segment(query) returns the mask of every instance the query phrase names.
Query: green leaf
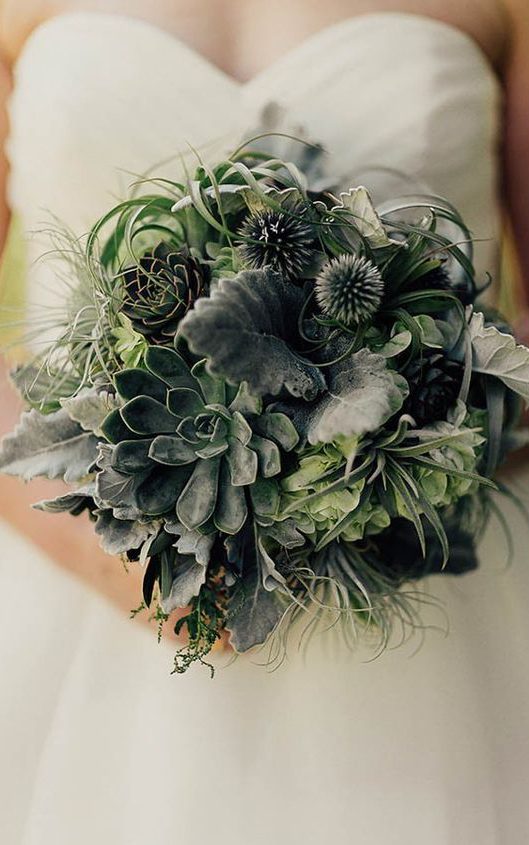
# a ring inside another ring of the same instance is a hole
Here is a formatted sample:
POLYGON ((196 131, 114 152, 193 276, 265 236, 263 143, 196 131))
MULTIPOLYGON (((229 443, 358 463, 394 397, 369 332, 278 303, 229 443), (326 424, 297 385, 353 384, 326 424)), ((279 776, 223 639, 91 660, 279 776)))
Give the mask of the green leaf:
POLYGON ((384 358, 363 348, 329 369, 329 391, 317 402, 308 407, 299 404, 281 403, 280 407, 291 416, 297 429, 304 434, 311 444, 328 443, 339 437, 358 436, 378 430, 395 414, 400 410, 408 391, 407 383, 400 375, 389 369, 384 358))
POLYGON ((229 433, 232 438, 234 438, 244 446, 247 446, 252 437, 252 429, 247 421, 239 411, 234 411, 229 427, 229 433))
POLYGON ((208 358, 208 371, 234 384, 247 383, 250 392, 258 396, 276 395, 284 388, 293 396, 311 400, 324 388, 324 380, 318 368, 294 353, 290 347, 298 334, 297 320, 305 301, 302 291, 293 285, 285 283, 280 275, 266 268, 265 270, 245 271, 232 280, 221 280, 208 298, 200 298, 179 325, 179 331, 194 354, 208 358))
POLYGON ((410 345, 412 341, 412 334, 407 330, 403 330, 394 335, 382 346, 376 350, 378 354, 382 355, 385 358, 392 358, 404 352, 410 345))
POLYGON ((277 515, 280 499, 277 483, 269 479, 258 478, 250 488, 250 494, 254 510, 257 515, 263 517, 273 517, 277 515))
POLYGON ((101 427, 109 412, 117 407, 116 399, 112 395, 107 392, 92 388, 88 388, 81 391, 74 397, 60 400, 61 407, 65 409, 71 419, 78 423, 86 431, 97 434, 101 432, 101 427))
POLYGON ((253 484, 257 478, 258 464, 258 458, 256 453, 246 446, 234 439, 230 439, 230 447, 226 455, 226 460, 229 467, 231 482, 234 486, 245 486, 253 484))
POLYGON ((165 403, 167 387, 160 379, 143 369, 136 368, 121 371, 115 375, 115 381, 116 387, 121 397, 125 400, 130 400, 142 396, 148 396, 163 404, 165 403))
POLYGON ((299 441, 299 435, 293 423, 286 414, 273 412, 268 412, 263 414, 255 421, 254 428, 257 433, 268 439, 271 439, 278 443, 284 450, 288 452, 295 448, 299 441))
POLYGON ((474 371, 498 378, 511 390, 523 397, 529 403, 529 349, 516 343, 515 339, 510 335, 501 332, 493 326, 485 326, 484 315, 479 312, 474 312, 471 317, 468 327, 472 346, 472 367, 474 371))
POLYGON ((137 501, 137 492, 138 488, 148 476, 149 471, 132 475, 122 473, 110 467, 106 467, 102 471, 98 472, 96 478, 96 498, 99 505, 117 510, 130 510, 139 516, 139 511, 137 501))
POLYGON ((202 360, 195 364, 191 370, 192 374, 200 384, 200 388, 206 404, 214 404, 225 405, 226 399, 226 391, 224 382, 208 373, 206 367, 206 360, 202 360))
POLYGON ((243 653, 256 646, 263 644, 279 622, 284 612, 284 606, 277 591, 269 591, 265 589, 259 572, 256 570, 243 580, 241 589, 237 591, 231 603, 231 611, 228 616, 226 627, 230 634, 230 643, 237 653, 243 653))
POLYGON ((146 542, 156 529, 151 524, 125 520, 119 520, 114 517, 111 510, 103 510, 98 513, 94 531, 100 536, 100 545, 107 554, 114 555, 124 554, 128 551, 138 549, 146 542))
POLYGON ((198 595, 202 586, 205 582, 206 576, 206 567, 192 555, 182 555, 178 554, 173 564, 170 575, 171 581, 168 593, 161 601, 162 609, 166 614, 172 613, 175 609, 187 607, 194 597, 198 595))
POLYGON ((121 408, 120 414, 127 427, 134 433, 142 435, 155 435, 167 433, 175 433, 177 420, 163 404, 147 396, 141 396, 131 400, 121 408))
POLYGON ((15 431, 4 438, 0 446, 0 471, 8 475, 19 476, 25 480, 29 480, 38 476, 44 476, 51 479, 61 477, 67 482, 77 481, 87 475, 97 459, 98 439, 90 433, 84 431, 78 423, 72 420, 65 408, 44 416, 34 409, 23 413, 15 431))
POLYGON ((106 439, 111 443, 118 443, 124 440, 128 440, 140 436, 134 434, 125 424, 121 416, 120 410, 117 409, 110 412, 101 425, 101 432, 106 439))
POLYGON ((145 362, 150 372, 166 383, 171 388, 186 387, 197 390, 197 383, 191 374, 188 366, 182 357, 174 350, 168 348, 157 346, 148 348, 145 357, 145 362))
POLYGON ((217 503, 219 474, 221 458, 209 460, 199 460, 196 464, 192 474, 185 488, 179 497, 176 510, 179 520, 190 530, 197 528, 206 523, 213 515, 217 503))
POLYGON ((225 438, 220 440, 212 440, 203 447, 196 450, 196 456, 203 459, 210 459, 223 454, 229 449, 229 443, 225 438))
POLYGON ((253 435, 250 446, 253 451, 257 453, 258 457, 260 474, 265 478, 272 477, 279 474, 281 470, 281 458, 279 449, 275 443, 270 440, 262 438, 257 435, 253 435))
POLYGON ((126 440, 118 443, 112 451, 111 466, 119 472, 134 474, 153 467, 152 462, 149 457, 149 451, 151 442, 148 438, 147 440, 126 440))
POLYGON ((167 395, 167 405, 172 414, 177 417, 182 418, 190 417, 194 418, 204 411, 204 401, 196 390, 188 388, 177 388, 169 391, 167 395))
POLYGON ((244 381, 239 387, 236 395, 230 405, 230 411, 238 411, 242 414, 247 415, 260 415, 262 412, 262 401, 257 397, 251 394, 248 389, 248 386, 244 381))
POLYGON ((138 507, 144 514, 152 516, 160 516, 174 510, 175 504, 189 477, 189 470, 177 468, 160 466, 152 473, 137 487, 135 499, 138 507))
POLYGON ((423 557, 426 557, 426 542, 424 528, 421 519, 417 501, 411 488, 408 487, 397 468, 392 472, 387 471, 386 476, 390 484, 403 501, 409 518, 414 524, 420 544, 423 557))
POLYGON ((421 340, 424 345, 434 348, 444 348, 445 339, 443 334, 436 322, 431 316, 425 314, 423 315, 419 315, 413 318, 419 327, 420 330, 421 340))
POLYGON ((95 494, 95 485, 92 481, 91 483, 50 500, 43 500, 31 506, 35 509, 50 513, 58 513, 67 512, 73 515, 80 513, 89 505, 93 505, 93 498, 95 494))
POLYGON ((191 554, 196 558, 198 562, 205 566, 209 564, 212 549, 217 535, 215 531, 204 533, 200 530, 189 530, 175 519, 173 520, 166 520, 164 527, 166 532, 179 535, 177 540, 174 545, 178 552, 183 555, 187 555, 191 554))
POLYGON ((241 530, 247 519, 247 509, 245 492, 242 487, 236 487, 232 485, 227 464, 223 461, 222 463, 219 484, 219 493, 215 512, 214 521, 217 528, 224 533, 231 535, 237 534, 241 530))

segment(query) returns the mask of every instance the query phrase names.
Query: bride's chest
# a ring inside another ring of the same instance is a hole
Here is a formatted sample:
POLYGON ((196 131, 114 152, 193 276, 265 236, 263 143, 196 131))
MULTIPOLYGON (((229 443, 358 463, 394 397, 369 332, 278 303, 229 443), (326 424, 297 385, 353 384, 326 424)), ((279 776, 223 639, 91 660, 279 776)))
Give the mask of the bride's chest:
MULTIPOLYGON (((132 182, 147 175, 185 178, 182 162, 192 171, 198 154, 212 160, 221 142, 225 153, 256 127, 264 108, 272 102, 282 107, 286 130, 298 134, 301 127, 328 150, 328 170, 347 184, 366 183, 378 199, 416 191, 442 194, 459 207, 477 238, 494 238, 493 217, 497 202, 497 154, 501 91, 492 67, 475 41, 458 29, 424 16, 399 13, 374 13, 350 18, 308 37, 246 83, 239 83, 176 37, 126 14, 81 13, 60 15, 38 27, 27 42, 15 68, 7 150, 11 165, 9 192, 12 205, 22 213, 27 229, 42 229, 52 213, 80 234, 130 189, 132 182)), ((491 268, 490 255, 483 255, 482 267, 491 268)))
POLYGON ((247 80, 272 64, 298 44, 326 27, 349 18, 379 12, 401 12, 428 16, 460 29, 474 39, 494 66, 498 67, 506 36, 504 16, 497 0, 470 0, 463 4, 456 0, 343 0, 291 0, 287 3, 282 0, 149 0, 79 0, 60 0, 54 3, 12 0, 4 5, 13 9, 7 17, 8 25, 13 31, 13 41, 22 45, 35 26, 53 16, 74 12, 102 12, 136 17, 175 36, 234 78, 247 80))

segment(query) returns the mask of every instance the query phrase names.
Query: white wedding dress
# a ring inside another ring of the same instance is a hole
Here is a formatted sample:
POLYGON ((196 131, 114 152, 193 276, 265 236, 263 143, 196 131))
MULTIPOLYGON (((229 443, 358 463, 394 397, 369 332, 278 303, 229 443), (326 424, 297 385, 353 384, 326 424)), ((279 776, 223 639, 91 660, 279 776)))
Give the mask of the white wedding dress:
MULTIPOLYGON (((218 671, 213 681, 199 668, 182 677, 170 675, 173 652, 150 631, 134 626, 95 594, 60 571, 20 537, 0 525, 3 634, 0 643, 0 841, 5 845, 132 845, 154 842, 316 845, 329 841, 397 845, 521 845, 529 840, 529 607, 528 528, 514 507, 502 505, 514 536, 517 553, 507 569, 505 540, 496 522, 482 539, 480 571, 462 578, 434 577, 427 586, 444 604, 451 628, 448 637, 433 629, 416 654, 417 640, 369 663, 363 650, 350 657, 318 640, 305 660, 295 654, 274 674, 255 664, 262 658, 245 657, 218 671)), ((127 189, 134 177, 192 145, 203 150, 214 142, 238 138, 244 127, 255 127, 262 107, 272 100, 284 106, 290 119, 328 147, 332 171, 368 185, 372 171, 375 192, 391 194, 401 174, 408 174, 415 187, 442 194, 460 208, 477 239, 479 273, 496 270, 499 220, 497 189, 501 88, 487 60, 471 38, 452 27, 418 15, 379 13, 345 21, 313 37, 245 85, 238 84, 173 37, 139 20, 97 13, 78 13, 59 16, 36 29, 17 64, 11 110, 11 201, 29 232, 39 228, 51 212, 80 234, 127 189)), ((51 296, 53 270, 39 262, 30 266, 30 295, 33 303, 51 296)), ((43 244, 36 237, 27 243, 31 260, 37 257, 43 244)), ((155 168, 155 173, 174 174, 177 162, 155 168)), ((529 486, 522 473, 516 484, 529 486)))

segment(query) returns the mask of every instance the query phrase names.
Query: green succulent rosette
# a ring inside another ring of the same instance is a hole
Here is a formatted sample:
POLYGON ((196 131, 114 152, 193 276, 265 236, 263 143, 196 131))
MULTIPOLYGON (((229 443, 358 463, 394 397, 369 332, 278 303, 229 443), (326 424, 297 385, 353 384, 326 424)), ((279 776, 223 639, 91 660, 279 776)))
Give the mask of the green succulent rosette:
POLYGON ((291 451, 299 440, 292 422, 283 414, 263 411, 262 402, 249 394, 245 384, 234 388, 208 373, 204 360, 190 367, 176 351, 165 348, 150 347, 145 354, 145 367, 126 370, 116 374, 115 382, 122 405, 108 416, 102 424, 102 431, 111 445, 105 449, 96 481, 97 496, 107 506, 155 517, 176 517, 187 530, 203 529, 208 526, 228 534, 236 534, 243 527, 251 510, 262 516, 269 515, 275 496, 274 478, 280 475, 282 454, 291 451))

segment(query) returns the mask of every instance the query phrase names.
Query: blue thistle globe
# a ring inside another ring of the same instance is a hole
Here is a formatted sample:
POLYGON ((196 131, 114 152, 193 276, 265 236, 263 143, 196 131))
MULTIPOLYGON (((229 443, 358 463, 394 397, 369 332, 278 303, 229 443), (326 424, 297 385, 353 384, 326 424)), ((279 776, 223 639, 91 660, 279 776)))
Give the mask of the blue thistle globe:
POLYGON ((380 307, 384 293, 384 281, 378 267, 370 260, 361 256, 350 254, 345 254, 333 259, 322 269, 315 282, 315 291, 317 302, 324 313, 344 325, 353 327, 370 322, 380 307))
POLYGON ((239 232, 241 242, 238 248, 239 254, 246 266, 253 269, 261 269, 269 267, 279 272, 290 281, 294 281, 302 276, 312 260, 312 246, 315 236, 314 230, 310 223, 303 219, 304 208, 300 205, 289 209, 278 210, 270 208, 249 214, 239 232))

